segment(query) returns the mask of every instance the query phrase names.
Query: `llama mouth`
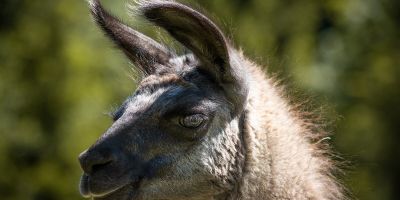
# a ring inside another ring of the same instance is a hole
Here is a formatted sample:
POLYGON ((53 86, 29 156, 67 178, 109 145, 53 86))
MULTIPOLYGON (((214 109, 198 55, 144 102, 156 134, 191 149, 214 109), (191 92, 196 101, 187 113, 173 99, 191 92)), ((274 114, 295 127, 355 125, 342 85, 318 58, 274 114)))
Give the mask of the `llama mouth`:
MULTIPOLYGON (((91 182, 90 176, 86 175, 88 174, 83 174, 80 181, 79 188, 80 193, 84 198, 103 199, 107 199, 117 193, 126 191, 127 187, 131 190, 136 190, 139 188, 140 182, 140 178, 136 178, 138 179, 129 183, 114 187, 111 188, 100 192, 93 192, 91 188, 92 183, 91 182)), ((110 198, 113 199, 115 198, 110 198)))

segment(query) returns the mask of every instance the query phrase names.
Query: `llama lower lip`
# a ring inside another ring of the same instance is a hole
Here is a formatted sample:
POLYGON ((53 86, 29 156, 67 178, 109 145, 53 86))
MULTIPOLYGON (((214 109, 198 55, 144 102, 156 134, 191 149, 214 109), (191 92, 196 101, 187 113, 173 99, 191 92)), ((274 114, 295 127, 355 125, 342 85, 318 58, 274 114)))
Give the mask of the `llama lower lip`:
POLYGON ((123 184, 119 186, 112 189, 107 190, 100 193, 91 191, 91 181, 90 176, 86 175, 88 174, 83 174, 81 178, 79 187, 80 193, 84 198, 89 198, 100 199, 111 196, 116 193, 117 193, 124 188, 128 187, 134 190, 135 190, 139 187, 140 183, 140 179, 138 178, 135 180, 127 184, 123 184))
POLYGON ((140 181, 138 181, 126 185, 114 190, 115 191, 111 191, 106 194, 102 195, 93 195, 93 200, 123 200, 136 199, 134 198, 137 193, 140 183, 140 181))
POLYGON ((89 188, 89 176, 85 174, 83 174, 80 181, 79 188, 80 194, 85 198, 90 198, 91 196, 89 188))

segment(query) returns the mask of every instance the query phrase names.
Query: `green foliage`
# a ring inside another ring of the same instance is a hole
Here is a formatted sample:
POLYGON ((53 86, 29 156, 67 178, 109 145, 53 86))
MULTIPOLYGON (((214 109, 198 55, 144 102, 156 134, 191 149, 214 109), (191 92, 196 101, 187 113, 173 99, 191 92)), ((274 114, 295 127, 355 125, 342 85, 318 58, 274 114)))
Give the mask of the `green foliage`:
MULTIPOLYGON (((278 73, 282 77, 288 77, 298 90, 311 94, 324 104, 328 104, 337 113, 327 116, 334 120, 339 118, 333 139, 335 146, 350 163, 344 181, 354 196, 360 199, 394 199, 399 195, 394 186, 400 177, 399 150, 398 145, 400 126, 397 115, 400 111, 400 77, 400 31, 399 0, 328 0, 324 1, 308 0, 224 0, 194 1, 190 2, 205 8, 209 15, 214 17, 230 36, 236 45, 240 45, 249 57, 264 65, 269 73, 278 73)), ((130 79, 130 64, 101 33, 91 20, 85 1, 51 0, 34 1, 22 0, 3 0, 0 7, 0 153, 0 197, 5 200, 40 199, 81 199, 77 187, 81 171, 77 161, 78 154, 94 142, 111 123, 106 113, 133 91, 136 83, 130 79)), ((123 1, 104 1, 105 6, 129 23, 135 24, 126 13, 123 1)), ((150 31, 151 26, 143 25, 138 28, 153 36, 158 34, 150 31)))

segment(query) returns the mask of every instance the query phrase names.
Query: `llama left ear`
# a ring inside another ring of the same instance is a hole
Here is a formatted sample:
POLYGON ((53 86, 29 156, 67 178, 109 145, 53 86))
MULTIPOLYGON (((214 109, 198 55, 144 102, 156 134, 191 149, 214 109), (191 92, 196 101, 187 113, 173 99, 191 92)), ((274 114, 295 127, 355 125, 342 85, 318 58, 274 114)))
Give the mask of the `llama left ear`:
POLYGON ((209 72, 224 89, 228 97, 240 111, 247 97, 247 85, 245 81, 244 73, 240 73, 240 67, 235 56, 230 54, 230 48, 226 38, 220 29, 210 20, 202 14, 184 5, 170 1, 150 1, 141 5, 139 9, 148 20, 165 29, 177 40, 194 53, 194 55, 202 62, 199 67, 209 72))

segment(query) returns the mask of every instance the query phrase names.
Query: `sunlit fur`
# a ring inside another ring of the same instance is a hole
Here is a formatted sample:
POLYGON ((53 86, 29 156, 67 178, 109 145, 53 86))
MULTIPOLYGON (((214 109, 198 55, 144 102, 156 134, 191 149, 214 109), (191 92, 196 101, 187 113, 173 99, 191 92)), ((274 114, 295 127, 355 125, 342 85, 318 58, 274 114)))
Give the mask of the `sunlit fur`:
POLYGON ((105 12, 98 0, 92 0, 90 4, 95 20, 129 58, 147 73, 135 92, 114 115, 115 122, 99 140, 79 157, 85 175, 82 179, 81 192, 84 196, 96 199, 132 200, 137 199, 191 199, 196 200, 217 199, 268 199, 272 200, 285 199, 344 199, 343 191, 332 174, 337 170, 330 158, 325 141, 321 140, 326 135, 310 123, 299 111, 289 104, 282 87, 264 73, 259 66, 245 58, 241 52, 234 49, 230 43, 210 20, 199 13, 181 4, 170 1, 139 1, 137 10, 144 13, 145 17, 157 25, 168 30, 171 35, 194 53, 175 57, 154 41, 143 37, 105 12), (176 119, 194 113, 201 113, 208 117, 205 126, 198 129, 186 129, 180 126, 176 119), (154 55, 153 61, 136 61, 142 58, 154 55), (162 53, 156 57, 154 52, 162 53))

